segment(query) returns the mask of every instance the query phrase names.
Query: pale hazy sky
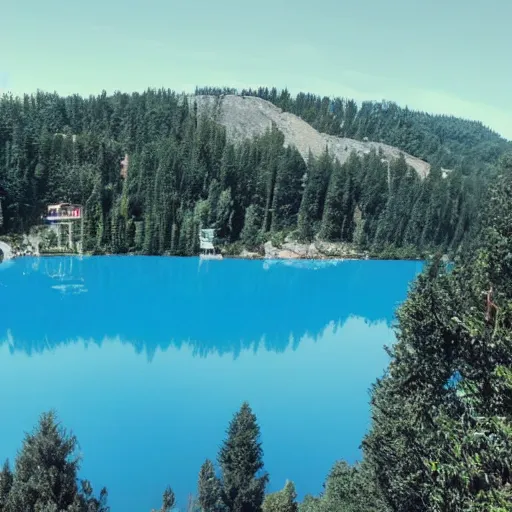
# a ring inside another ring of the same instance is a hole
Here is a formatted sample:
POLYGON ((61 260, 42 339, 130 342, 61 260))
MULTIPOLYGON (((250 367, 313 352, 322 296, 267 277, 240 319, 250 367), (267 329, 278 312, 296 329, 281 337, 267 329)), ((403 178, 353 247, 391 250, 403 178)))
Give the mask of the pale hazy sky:
POLYGON ((226 0, 88 0, 84 2, 69 0, 0 0, 0 88, 18 94, 37 90, 56 91, 62 94, 78 93, 86 95, 117 90, 130 92, 156 86, 191 92, 195 85, 225 85, 243 87, 263 85, 289 88, 292 93, 301 91, 371 100, 389 99, 412 108, 480 120, 506 137, 512 140, 512 0, 297 0, 293 1, 271 0, 244 1, 226 0))

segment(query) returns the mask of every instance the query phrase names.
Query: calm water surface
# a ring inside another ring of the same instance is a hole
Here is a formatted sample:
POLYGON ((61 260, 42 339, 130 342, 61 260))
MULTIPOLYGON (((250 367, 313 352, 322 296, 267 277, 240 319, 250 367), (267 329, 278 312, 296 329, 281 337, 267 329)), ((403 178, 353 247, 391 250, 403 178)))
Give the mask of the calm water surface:
POLYGON ((265 465, 271 476, 270 490, 281 488, 287 478, 295 481, 299 494, 318 493, 333 462, 342 457, 353 463, 359 456, 359 444, 369 422, 368 391, 373 381, 382 374, 388 360, 382 345, 393 343, 393 310, 406 296, 408 285, 421 269, 421 263, 380 261, 316 262, 291 263, 233 260, 202 262, 195 258, 106 257, 62 258, 23 258, 0 265, 0 383, 3 420, 0 424, 0 457, 14 459, 25 431, 31 429, 41 412, 55 407, 64 424, 77 435, 84 458, 81 475, 90 479, 97 490, 107 485, 112 511, 148 511, 159 506, 163 489, 170 483, 182 507, 196 489, 197 472, 206 457, 214 459, 232 414, 248 399, 261 425, 265 465))

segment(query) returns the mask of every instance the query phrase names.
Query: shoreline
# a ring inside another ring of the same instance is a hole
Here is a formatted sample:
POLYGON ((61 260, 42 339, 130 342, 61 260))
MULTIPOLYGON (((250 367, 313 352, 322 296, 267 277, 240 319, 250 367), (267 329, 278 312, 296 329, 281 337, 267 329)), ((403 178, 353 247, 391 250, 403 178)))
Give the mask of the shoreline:
MULTIPOLYGON (((306 257, 280 257, 260 255, 256 256, 235 255, 223 255, 222 259, 215 261, 230 260, 239 260, 271 262, 278 262, 323 261, 327 262, 364 261, 424 261, 424 258, 416 257, 380 257, 376 256, 364 257, 351 257, 329 256, 316 257, 312 256, 306 257)), ((146 257, 151 258, 155 257, 176 258, 199 258, 200 254, 194 255, 173 255, 167 254, 157 255, 153 255, 137 253, 105 253, 101 254, 85 253, 61 252, 63 253, 45 253, 16 255, 11 258, 0 261, 0 264, 4 262, 11 261, 27 257, 32 258, 72 257, 109 257, 113 256, 120 257, 146 257)))
MULTIPOLYGON (((357 249, 353 245, 339 242, 331 242, 317 241, 309 243, 304 243, 293 241, 286 241, 275 247, 271 241, 267 242, 255 250, 249 250, 237 244, 219 247, 223 259, 257 260, 266 261, 346 261, 385 260, 424 261, 429 256, 419 254, 411 248, 391 249, 384 250, 379 253, 357 249)), ((94 252, 79 253, 72 251, 41 251, 37 242, 26 237, 22 245, 10 239, 11 257, 5 260, 11 260, 26 256, 37 257, 82 256, 150 256, 179 257, 199 257, 201 254, 187 255, 179 255, 166 253, 159 255, 148 255, 137 252, 122 253, 94 252)))

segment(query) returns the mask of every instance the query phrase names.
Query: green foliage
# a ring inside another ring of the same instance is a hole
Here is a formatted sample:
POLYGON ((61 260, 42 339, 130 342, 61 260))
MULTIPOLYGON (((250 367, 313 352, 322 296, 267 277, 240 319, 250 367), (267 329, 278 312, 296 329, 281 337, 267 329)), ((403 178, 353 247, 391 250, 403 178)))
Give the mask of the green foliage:
POLYGON ((176 502, 174 493, 171 487, 167 487, 164 492, 162 496, 162 504, 159 510, 152 509, 152 512, 171 512, 174 507, 176 502))
POLYGON ((262 512, 298 512, 298 506, 296 500, 297 496, 293 482, 287 481, 284 488, 280 491, 267 495, 264 500, 262 507, 262 512))
POLYGON ((329 182, 333 167, 333 161, 326 148, 322 156, 316 161, 310 153, 308 165, 308 170, 305 181, 304 192, 300 208, 298 225, 299 233, 299 238, 304 241, 311 241, 319 229, 321 219, 323 215, 325 199, 329 182))
POLYGON ((402 511, 410 510, 442 512, 509 510, 512 506, 512 376, 510 370, 512 366, 512 239, 509 232, 512 219, 512 167, 510 158, 502 162, 502 175, 490 194, 481 240, 472 251, 450 271, 436 258, 417 281, 399 312, 398 342, 390 351, 392 359, 387 375, 376 384, 372 397, 373 427, 364 442, 366 461, 374 467, 383 495, 391 510, 402 511))
POLYGON ((240 241, 238 241, 231 244, 228 244, 223 247, 223 254, 227 255, 228 256, 239 256, 242 252, 244 248, 244 244, 240 241))
POLYGON ((241 240, 247 248, 252 249, 257 248, 263 241, 261 230, 261 211, 259 207, 253 204, 248 207, 245 213, 244 227, 241 233, 241 240))
POLYGON ((13 475, 10 469, 9 462, 10 461, 6 460, 0 473, 0 511, 4 511, 6 506, 10 491, 12 487, 13 481, 13 475))
POLYGON ((274 190, 272 201, 272 214, 271 227, 272 231, 278 231, 288 227, 295 227, 297 224, 297 219, 301 201, 302 191, 303 179, 307 171, 306 165, 300 153, 294 148, 289 148, 280 156, 276 173, 274 190))
POLYGON ((268 481, 268 475, 263 472, 263 451, 259 440, 260 430, 255 416, 247 403, 243 403, 240 409, 234 416, 229 426, 226 439, 219 452, 218 459, 222 474, 222 499, 228 511, 233 512, 255 512, 260 511, 264 498, 265 488, 268 481))
POLYGON ((175 504, 175 497, 174 493, 170 487, 167 487, 163 494, 162 501, 162 503, 161 512, 170 512, 173 508, 175 504))
POLYGON ((222 510, 222 489, 220 481, 215 474, 213 463, 207 459, 200 469, 198 483, 198 501, 201 511, 202 512, 216 512, 222 510))
POLYGON ((319 497, 306 496, 299 507, 299 512, 329 512, 333 511, 356 512, 387 512, 389 509, 383 499, 378 485, 378 481, 371 466, 365 463, 351 467, 344 460, 335 464, 326 480, 324 493, 319 497))
POLYGON ((21 510, 47 510, 81 512, 109 512, 106 504, 107 492, 103 488, 98 499, 94 497, 90 484, 84 479, 78 487, 77 480, 80 460, 76 454, 77 439, 60 427, 54 414, 50 412, 42 415, 36 429, 31 433, 26 435, 23 445, 16 459, 14 474, 10 474, 9 467, 5 464, 0 476, 0 509, 6 512, 17 512, 21 510))
POLYGON ((317 497, 314 497, 310 495, 306 495, 303 501, 299 504, 298 511, 301 512, 319 512, 322 510, 321 507, 322 505, 321 498, 317 497))
POLYGON ((285 243, 287 235, 287 231, 280 231, 278 232, 273 232, 270 238, 270 240, 273 246, 277 248, 281 248, 284 243, 285 243))
POLYGON ((339 240, 347 242, 351 242, 353 237, 354 229, 354 215, 356 204, 355 186, 354 179, 360 172, 361 163, 359 158, 354 153, 343 167, 337 161, 334 167, 330 179, 326 197, 322 220, 322 225, 320 235, 324 240, 339 240))

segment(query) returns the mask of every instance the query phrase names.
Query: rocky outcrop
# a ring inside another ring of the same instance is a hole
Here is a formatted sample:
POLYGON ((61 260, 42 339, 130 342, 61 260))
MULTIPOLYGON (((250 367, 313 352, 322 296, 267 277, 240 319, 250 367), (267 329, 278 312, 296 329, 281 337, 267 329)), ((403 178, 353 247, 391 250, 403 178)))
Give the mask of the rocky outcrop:
POLYGON ((345 162, 353 151, 360 155, 369 153, 373 149, 382 151, 384 159, 393 160, 403 154, 408 165, 415 169, 422 178, 428 175, 431 165, 420 159, 401 151, 397 148, 380 142, 375 142, 366 140, 362 141, 328 135, 319 132, 296 115, 285 112, 271 103, 260 98, 247 96, 225 95, 227 96, 194 96, 191 100, 196 102, 199 115, 206 115, 225 127, 228 138, 234 142, 264 134, 273 124, 283 133, 285 140, 285 145, 291 145, 296 147, 306 161, 310 150, 317 157, 327 148, 341 163, 345 162))
POLYGON ((245 259, 261 259, 262 256, 259 253, 255 252, 246 250, 248 249, 243 249, 239 256, 240 258, 245 259))
POLYGON ((11 246, 4 242, 0 241, 0 250, 2 251, 3 259, 4 260, 8 260, 13 258, 14 254, 14 252, 11 246))
POLYGON ((347 259, 359 259, 366 258, 365 254, 357 251, 349 245, 341 243, 327 242, 322 242, 318 241, 313 243, 307 244, 290 241, 284 243, 279 247, 275 247, 270 241, 264 244, 264 257, 268 259, 334 259, 338 258, 347 259))
POLYGON ((6 260, 13 259, 20 256, 24 256, 39 255, 39 249, 41 241, 41 230, 38 228, 33 228, 30 234, 24 234, 20 236, 6 236, 3 241, 0 241, 0 248, 3 254, 3 259, 6 260))

